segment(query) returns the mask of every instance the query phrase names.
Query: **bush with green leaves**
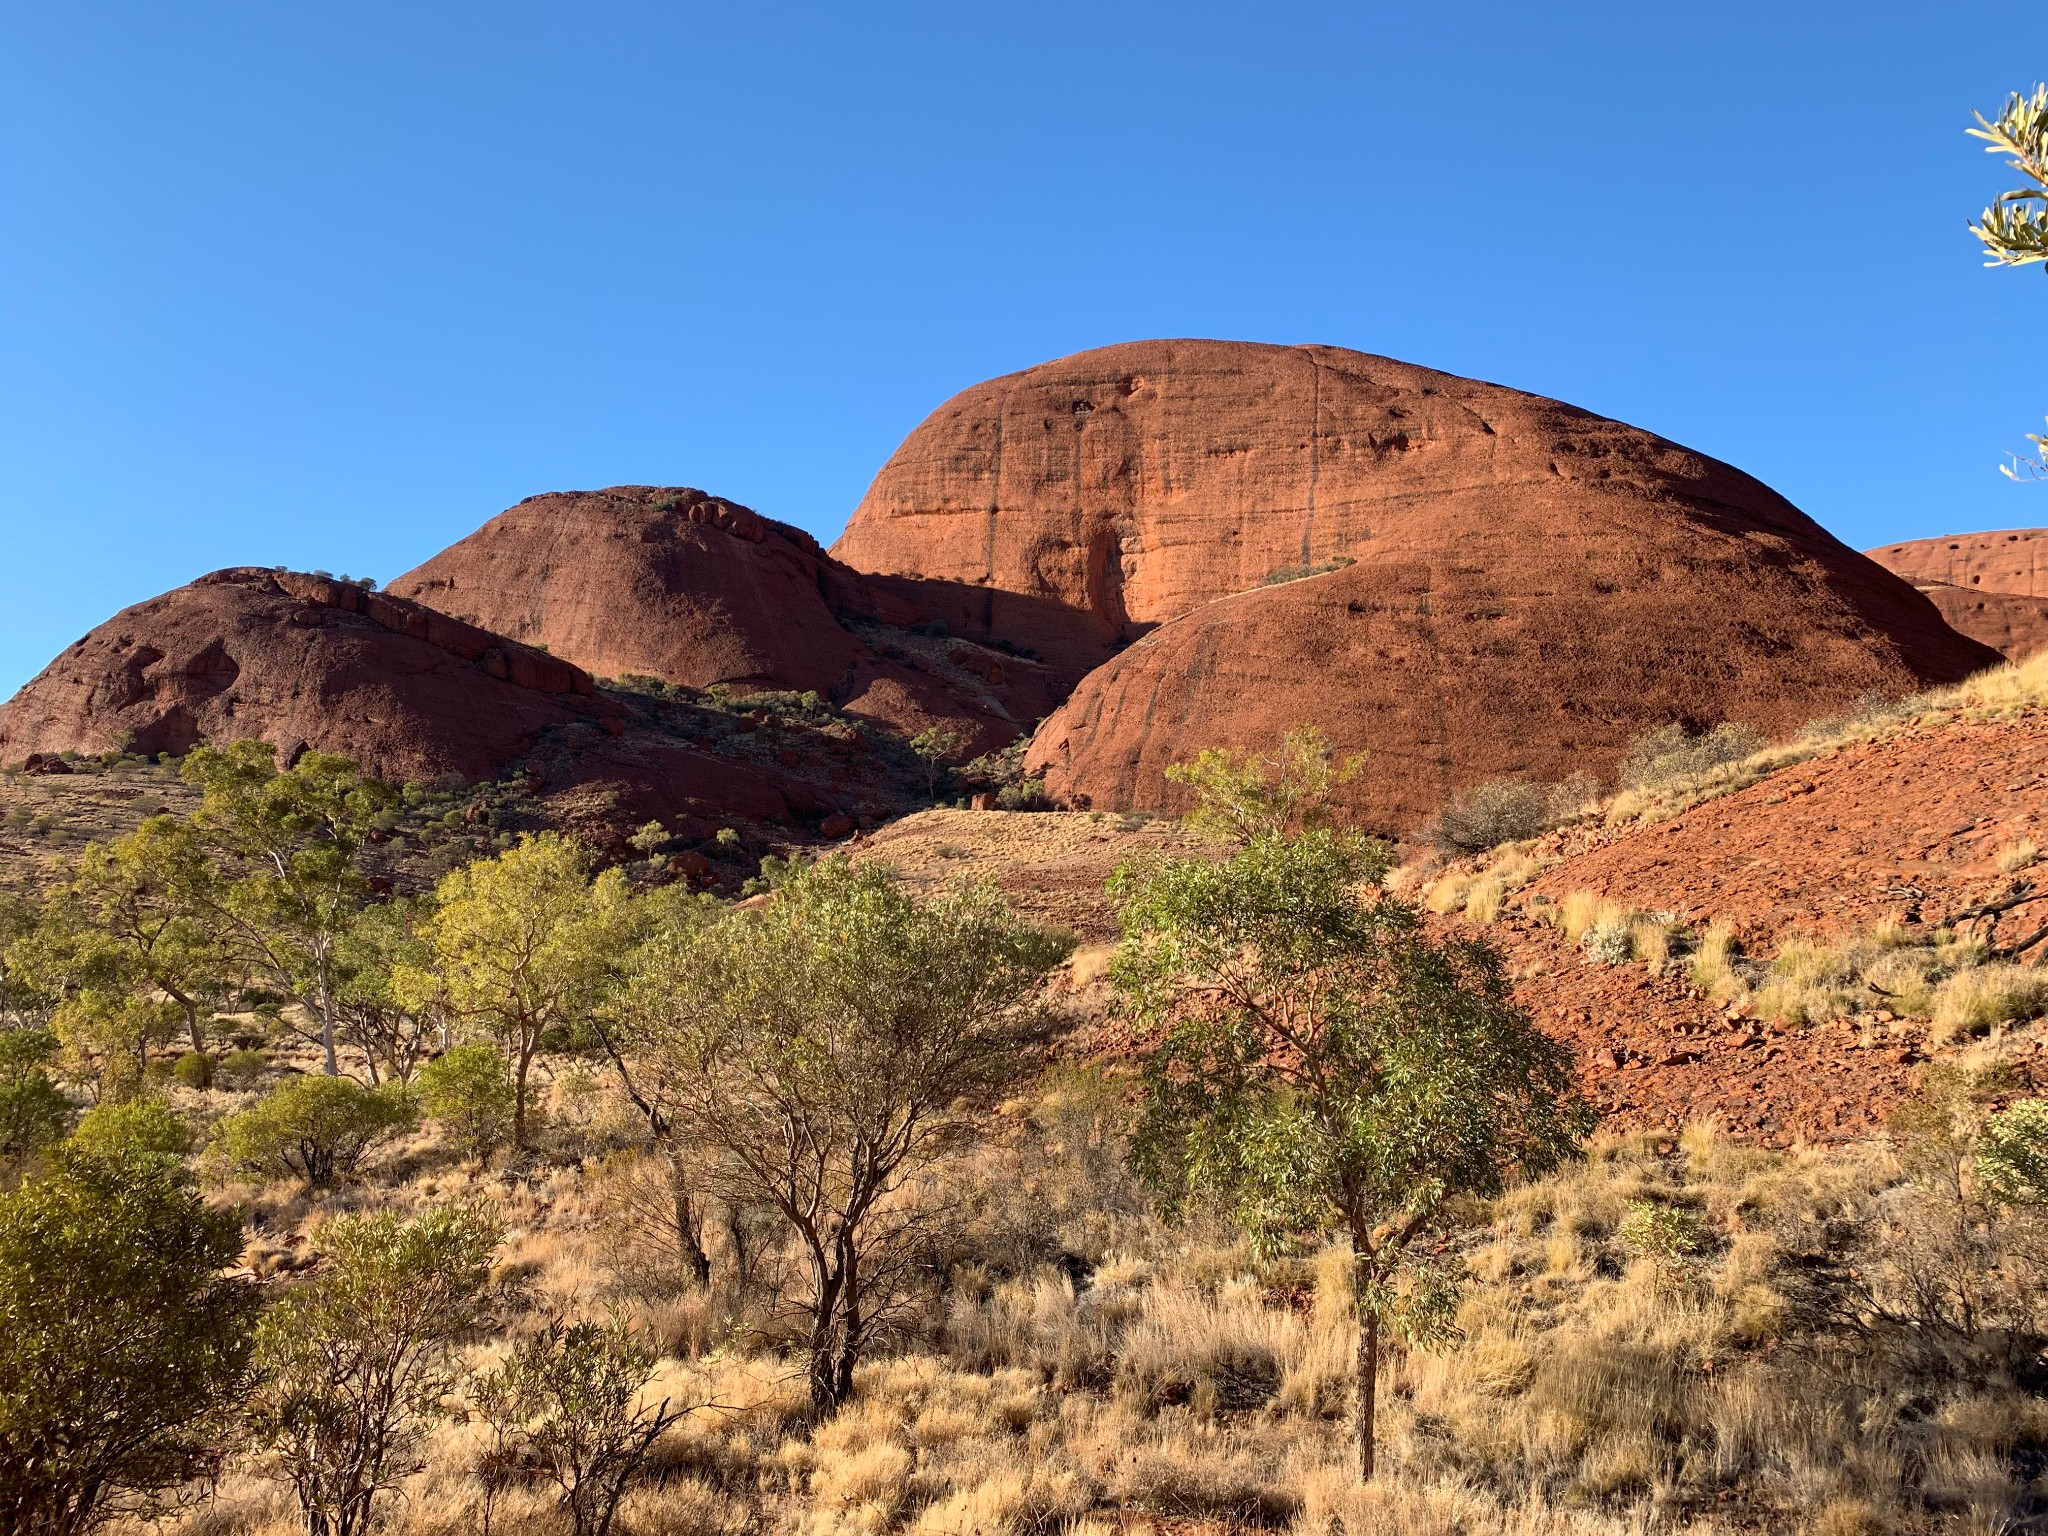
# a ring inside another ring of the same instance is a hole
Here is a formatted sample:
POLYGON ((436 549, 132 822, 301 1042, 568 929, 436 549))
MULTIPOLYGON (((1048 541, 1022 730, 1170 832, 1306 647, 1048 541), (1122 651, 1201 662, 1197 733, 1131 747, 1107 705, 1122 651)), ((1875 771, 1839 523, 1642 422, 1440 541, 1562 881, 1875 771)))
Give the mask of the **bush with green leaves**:
POLYGON ((55 1036, 47 1030, 0 1030, 0 1162, 20 1159, 57 1143, 65 1136, 75 1112, 72 1103, 50 1078, 47 1070, 61 1048, 55 1036))
POLYGON ((192 1149, 194 1138, 191 1126, 162 1100, 154 1098, 102 1103, 85 1114, 70 1138, 70 1146, 91 1155, 116 1158, 141 1157, 180 1163, 192 1149))
POLYGON ((220 1122, 215 1134, 220 1155, 230 1167, 243 1173, 267 1177, 298 1177, 316 1187, 353 1175, 370 1149, 414 1123, 412 1101, 402 1088, 369 1089, 346 1078, 307 1075, 289 1079, 259 1103, 220 1122))
POLYGON ((1980 1185, 1990 1198, 2007 1206, 2048 1207, 2048 1099, 2023 1099, 1988 1117, 1978 1136, 1975 1151, 1975 1174, 1980 1185))
POLYGON ((1724 722, 1694 733, 1681 722, 1674 722, 1643 732, 1630 741, 1621 769, 1621 784, 1631 790, 1648 790, 1700 777, 1719 766, 1742 760, 1762 749, 1763 739, 1753 727, 1737 722, 1724 722))
POLYGON ((501 1368, 478 1380, 470 1395, 496 1441, 485 1470, 485 1530, 489 1528, 490 1506, 510 1469, 537 1469, 555 1483, 576 1536, 607 1536, 629 1483, 659 1436, 688 1410, 671 1408, 669 1399, 644 1407, 638 1397, 652 1375, 656 1355, 620 1326, 555 1319, 538 1333, 519 1342, 501 1368))
POLYGON ((253 1286, 221 1276, 242 1248, 239 1219, 206 1206, 180 1167, 163 1157, 65 1148, 50 1168, 0 1199, 0 1529, 22 1536, 74 1536, 128 1509, 146 1509, 151 1496, 219 1467, 229 1411, 247 1387, 251 1334, 260 1302, 253 1286))
POLYGON ((1543 1173, 1574 1152, 1593 1119, 1575 1088, 1571 1052, 1540 1031, 1513 999, 1499 955, 1479 941, 1434 941, 1414 908, 1377 890, 1392 862, 1385 846, 1320 829, 1292 836, 1266 832, 1224 863, 1195 858, 1120 869, 1111 884, 1124 937, 1110 972, 1122 1012, 1147 1040, 1143 1108, 1134 1143, 1136 1167, 1175 1202, 1204 1197, 1224 1201, 1264 1249, 1341 1233, 1350 1243, 1360 1325, 1355 1407, 1361 1477, 1372 1477, 1377 1361, 1383 1325, 1426 1343, 1450 1330, 1456 1291, 1441 1266, 1413 1258, 1416 1239, 1445 1225, 1460 1199, 1497 1196, 1510 1176, 1543 1173))
POLYGON ((216 1065, 215 1059, 210 1053, 199 1050, 187 1051, 176 1059, 172 1071, 173 1080, 182 1086, 197 1090, 204 1090, 212 1086, 216 1065))
POLYGON ((1503 778, 1480 784, 1457 795, 1429 824, 1425 834, 1441 857, 1454 858, 1537 836, 1552 824, 1551 800, 1542 787, 1516 778, 1503 778))
POLYGON ((361 1536, 371 1528, 375 1496, 420 1467, 426 1431, 444 1412, 458 1373, 455 1349, 491 1319, 493 1308, 487 1285, 501 1230, 493 1217, 480 1210, 449 1205, 409 1221, 392 1212, 337 1220, 322 1232, 327 1263, 265 1314, 256 1342, 260 1380, 249 1405, 250 1422, 271 1474, 292 1486, 309 1536, 361 1536))
POLYGON ((420 1068, 415 1085, 420 1104, 427 1115, 440 1123, 452 1141, 469 1157, 481 1160, 505 1142, 511 1133, 516 1105, 516 1091, 512 1076, 501 1054, 491 1043, 478 1041, 458 1046, 420 1068))
POLYGON ((262 1051, 248 1048, 238 1048, 228 1053, 216 1066, 214 1076, 220 1086, 232 1089, 247 1089, 255 1086, 271 1066, 269 1059, 262 1051))

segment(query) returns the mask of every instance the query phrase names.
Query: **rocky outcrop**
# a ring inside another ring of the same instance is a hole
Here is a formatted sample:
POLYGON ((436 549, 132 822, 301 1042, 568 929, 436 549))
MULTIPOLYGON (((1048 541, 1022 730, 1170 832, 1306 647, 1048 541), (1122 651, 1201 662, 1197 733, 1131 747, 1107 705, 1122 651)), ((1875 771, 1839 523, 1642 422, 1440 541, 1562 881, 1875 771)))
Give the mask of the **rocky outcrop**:
POLYGON ((734 503, 689 488, 624 487, 530 497, 391 584, 392 590, 532 644, 608 678, 641 675, 697 689, 812 691, 847 710, 911 736, 933 724, 958 730, 969 753, 1001 746, 1029 729, 1058 702, 1059 691, 1043 666, 951 637, 928 608, 875 587, 825 554, 807 534, 734 503))
POLYGON ((1952 536, 1894 544, 1869 551, 1870 557, 1912 582, 1934 603, 1950 626, 2016 660, 2048 644, 2048 529, 2024 529, 1952 536))
POLYGON ((1438 580, 1479 573, 1495 588, 1540 595, 1593 569, 1628 591, 1654 586, 1747 611, 1814 596, 1821 630, 1863 632, 1911 675, 1948 676, 1970 656, 1919 603, 1750 476, 1647 433, 1553 401, 1342 348, 1180 340, 1131 343, 1090 351, 971 387, 931 413, 880 471, 832 553, 852 566, 951 594, 947 618, 962 633, 1024 645, 1077 670, 1207 602, 1335 562, 1436 566, 1438 580), (1647 529, 1656 532, 1640 561, 1630 548, 1647 529))
POLYGON ((181 754, 199 742, 261 737, 291 756, 304 749, 344 752, 390 779, 482 778, 551 729, 618 719, 622 709, 597 695, 590 675, 563 660, 403 599, 315 576, 253 568, 226 569, 121 612, 65 651, 0 710, 0 762, 65 751, 181 754))
POLYGON ((1958 588, 2048 598, 2048 529, 2019 529, 1956 535, 1903 542, 1869 550, 1870 557, 1918 585, 1939 584, 1958 588))
MULTIPOLYGON (((1296 723, 1315 723, 1343 753, 1366 753, 1366 769, 1342 792, 1353 815, 1376 831, 1409 835, 1460 789, 1500 776, 1557 779, 1580 769, 1609 777, 1632 736, 1662 722, 1740 720, 1776 735, 1870 693, 1907 694, 1931 679, 1870 626, 1834 605, 1820 572, 1766 562, 1736 535, 1711 538, 1645 504, 1618 507, 1613 537, 1555 556, 1537 570, 1518 560, 1513 528, 1448 527, 1443 548, 1414 547, 1409 560, 1361 561, 1337 571, 1221 600, 1163 627, 1090 675, 1035 737, 1027 762, 1058 799, 1107 807, 1180 807, 1182 792, 1164 783, 1163 768, 1212 745, 1268 746, 1296 723)), ((1997 660, 1991 652, 1951 635, 1945 681, 1997 660)), ((1926 609, 1923 630, 1943 634, 1938 618, 1926 609)))

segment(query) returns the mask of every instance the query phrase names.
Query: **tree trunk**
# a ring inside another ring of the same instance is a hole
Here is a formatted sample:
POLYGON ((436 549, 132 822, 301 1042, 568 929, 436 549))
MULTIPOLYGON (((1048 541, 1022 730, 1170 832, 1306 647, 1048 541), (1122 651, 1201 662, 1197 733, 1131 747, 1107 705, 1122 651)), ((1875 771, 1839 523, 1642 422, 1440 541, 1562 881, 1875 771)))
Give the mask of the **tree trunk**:
POLYGON ((527 1149, 528 1098, 528 1077, 538 1032, 523 1026, 517 1033, 515 1051, 515 1101, 513 1131, 513 1141, 516 1149, 523 1151, 527 1149))
POLYGON ((702 1242, 703 1217, 695 1207, 686 1173, 679 1155, 672 1148, 666 1150, 678 1243, 682 1259, 700 1289, 709 1287, 711 1276, 711 1262, 702 1242))
POLYGON ((334 1012, 331 983, 325 958, 319 962, 318 996, 320 1005, 322 1040, 325 1074, 330 1077, 339 1076, 334 1023, 334 1012))
POLYGON ((1369 1482, 1375 1475, 1375 1423, 1380 1319, 1376 1312, 1368 1311, 1361 1316, 1356 1369, 1356 1385, 1357 1399, 1355 1416, 1360 1482, 1369 1482))
POLYGON ((821 1420, 835 1411, 843 1401, 839 1388, 837 1334, 841 1308, 841 1276, 832 1270, 822 1253, 813 1253, 813 1265, 817 1283, 814 1301, 808 1368, 809 1387, 812 1410, 821 1420))

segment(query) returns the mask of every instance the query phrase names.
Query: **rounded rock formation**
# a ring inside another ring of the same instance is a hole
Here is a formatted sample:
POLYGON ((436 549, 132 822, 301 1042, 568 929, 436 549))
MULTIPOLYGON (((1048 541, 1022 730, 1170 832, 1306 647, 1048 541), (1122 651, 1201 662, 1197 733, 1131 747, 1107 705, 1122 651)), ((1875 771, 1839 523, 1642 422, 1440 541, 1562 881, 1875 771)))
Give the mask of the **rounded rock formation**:
POLYGON ((1209 745, 1265 745, 1295 723, 1316 723, 1344 750, 1373 749, 1376 763, 1352 788, 1352 809, 1377 828, 1409 831, 1460 787, 1498 775, 1611 770, 1630 736, 1668 720, 1742 719, 1775 732, 1875 691, 1901 693, 1967 675, 1997 657, 1951 629, 1911 586, 1845 547, 1752 477, 1651 434, 1544 398, 1339 348, 1161 340, 1103 348, 976 386, 933 413, 881 471, 833 553, 906 594, 961 593, 946 617, 966 634, 1028 647, 1076 671, 1116 652, 1037 733, 1029 760, 1055 794, 1112 807, 1174 806, 1161 770, 1209 745))
POLYGON ((600 677, 644 676, 696 689, 812 691, 848 711, 912 735, 933 725, 958 729, 966 753, 998 747, 1026 732, 1057 703, 1058 694, 1043 667, 948 639, 920 606, 878 591, 825 554, 809 535, 729 501, 689 488, 622 486, 594 492, 553 493, 528 498, 391 584, 391 590, 569 659, 600 677))
POLYGON ((1167 339, 1099 348, 970 387, 931 414, 879 472, 832 554, 927 601, 964 634, 1026 646, 1078 673, 1128 641, 1218 598, 1350 561, 1386 566, 1424 561, 1483 570, 1502 590, 1538 592, 1597 563, 1625 590, 1659 582, 1704 601, 1763 606, 1814 596, 1821 629, 1862 633, 1914 677, 1946 677, 1981 661, 1914 598, 1753 478, 1648 433, 1548 399, 1342 348, 1167 339), (1640 561, 1629 553, 1642 529, 1657 530, 1640 561))
POLYGON ((346 753, 379 777, 422 780, 453 774, 469 780, 487 776, 552 728, 589 724, 624 712, 595 694, 591 677, 569 663, 405 600, 321 577, 256 568, 226 569, 122 611, 62 653, 0 710, 0 762, 67 751, 181 754, 197 743, 264 738, 289 758, 306 749, 346 753))
POLYGON ((2016 660, 2048 644, 2048 530, 2026 529, 1961 535, 1905 542, 1868 551, 1872 558, 1913 583, 1930 599, 1952 627, 2016 660))
POLYGON ((1957 535, 1908 541, 1867 551, 1870 557, 1912 582, 2048 598, 2048 529, 2020 529, 1957 535))

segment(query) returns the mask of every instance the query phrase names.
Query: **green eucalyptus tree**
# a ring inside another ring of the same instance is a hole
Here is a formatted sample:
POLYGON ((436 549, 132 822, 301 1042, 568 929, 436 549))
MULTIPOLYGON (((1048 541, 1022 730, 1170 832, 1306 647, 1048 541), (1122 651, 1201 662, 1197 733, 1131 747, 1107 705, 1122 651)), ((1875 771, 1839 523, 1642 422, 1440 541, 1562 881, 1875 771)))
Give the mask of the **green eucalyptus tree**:
POLYGON ((1417 1239, 1442 1226, 1460 1198, 1497 1194, 1511 1173, 1540 1173, 1574 1152, 1592 1119, 1574 1091, 1570 1056, 1513 1004, 1498 956, 1480 942, 1432 940, 1414 909, 1379 889, 1390 862, 1384 846, 1326 829, 1256 834, 1229 861, 1183 860, 1119 872, 1111 886, 1125 936, 1110 972, 1124 1011, 1152 1043, 1145 1065, 1145 1102, 1134 1144, 1139 1171, 1175 1199, 1222 1198, 1262 1248, 1338 1232, 1349 1240, 1359 1315, 1355 1413, 1361 1477, 1372 1477, 1378 1358, 1384 1325, 1422 1341, 1449 1328, 1449 1277, 1411 1260, 1417 1239))
MULTIPOLYGON (((2037 85, 2032 94, 2013 93, 1995 120, 1975 114, 1980 127, 1966 131, 1987 143, 1987 153, 2006 155, 2008 169, 2018 173, 2026 184, 2000 194, 1969 228, 1986 250, 1988 266, 2016 266, 2048 261, 2048 85, 2037 85)), ((2048 436, 2028 434, 2037 451, 2031 459, 2014 455, 2014 464, 2003 471, 2011 478, 2048 479, 2048 436)))
POLYGON ((185 758, 182 776, 203 791, 202 803, 191 819, 235 876, 209 910, 219 933, 244 968, 300 1002, 316 1018, 326 1073, 337 1075, 339 951, 367 898, 369 888, 358 857, 379 815, 396 802, 396 790, 366 775, 344 755, 305 752, 285 770, 277 768, 274 749, 262 741, 242 741, 224 749, 198 746, 185 758))
POLYGON ((809 1315, 809 1385, 814 1412, 830 1413, 844 1402, 885 1298, 915 1258, 927 1216, 915 1199, 918 1180, 973 1138, 977 1109, 1028 1065, 1027 1046, 1045 1034, 1037 987, 1071 942, 1020 921, 992 888, 968 888, 927 903, 914 899, 881 870, 834 859, 790 874, 762 904, 655 937, 637 972, 631 1005, 620 1010, 643 1092, 705 1154, 711 1188, 733 1209, 772 1209, 805 1258, 800 1302, 809 1315))

